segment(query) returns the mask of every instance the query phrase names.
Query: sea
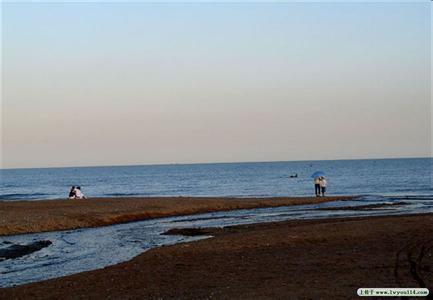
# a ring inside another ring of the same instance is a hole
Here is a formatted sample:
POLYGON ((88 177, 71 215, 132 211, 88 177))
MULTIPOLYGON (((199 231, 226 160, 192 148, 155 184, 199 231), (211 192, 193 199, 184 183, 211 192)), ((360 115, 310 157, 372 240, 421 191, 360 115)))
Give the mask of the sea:
POLYGON ((148 165, 125 166, 87 167, 17 169, 0 169, 0 201, 55 199, 67 198, 71 186, 78 185, 87 197, 138 197, 183 196, 250 197, 309 196, 314 194, 312 174, 317 171, 325 172, 328 183, 328 195, 368 195, 420 197, 433 198, 432 166, 433 168, 433 158, 411 158, 405 159, 330 160, 322 161, 304 161, 192 164, 148 165))
POLYGON ((200 236, 164 235, 166 231, 175 228, 190 228, 221 227, 292 220, 433 213, 432 158, 413 159, 350 160, 214 164, 168 165, 103 167, 1 170, 1 201, 52 199, 66 198, 71 185, 81 185, 83 191, 89 198, 96 197, 163 196, 203 196, 248 197, 309 196, 314 194, 312 174, 317 171, 325 172, 329 185, 329 195, 354 195, 358 197, 313 204, 214 212, 201 214, 160 218, 93 228, 84 228, 53 232, 46 232, 0 237, 0 287, 7 287, 59 277, 102 268, 129 260, 143 252, 153 248, 204 239, 211 236, 200 236), (39 241, 51 241, 51 245, 28 255, 14 259, 5 259, 1 253, 18 245, 29 245, 39 241))

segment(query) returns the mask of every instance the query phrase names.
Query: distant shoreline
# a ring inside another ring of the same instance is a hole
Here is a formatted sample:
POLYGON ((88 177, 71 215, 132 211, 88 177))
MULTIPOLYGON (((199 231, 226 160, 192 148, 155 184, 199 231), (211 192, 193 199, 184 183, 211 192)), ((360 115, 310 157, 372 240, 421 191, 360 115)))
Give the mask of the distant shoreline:
POLYGON ((0 236, 74 229, 96 227, 144 220, 154 218, 185 215, 242 209, 247 209, 273 207, 320 203, 341 200, 350 200, 356 196, 334 196, 332 197, 289 197, 255 198, 202 197, 129 197, 107 198, 92 198, 88 200, 50 200, 28 201, 0 201, 0 236))
POLYGON ((203 165, 209 165, 246 164, 252 164, 273 163, 296 162, 309 162, 313 163, 327 161, 325 162, 336 161, 358 161, 381 160, 389 160, 424 159, 433 159, 433 156, 429 157, 395 157, 373 158, 354 158, 332 159, 315 159, 307 160, 309 159, 293 160, 282 160, 260 161, 217 162, 190 162, 168 163, 142 163, 132 164, 98 165, 90 165, 68 166, 54 166, 42 167, 38 166, 34 167, 12 167, 0 168, 0 171, 15 170, 23 170, 46 169, 63 169, 86 168, 103 168, 126 167, 143 167, 166 166, 180 166, 203 165))

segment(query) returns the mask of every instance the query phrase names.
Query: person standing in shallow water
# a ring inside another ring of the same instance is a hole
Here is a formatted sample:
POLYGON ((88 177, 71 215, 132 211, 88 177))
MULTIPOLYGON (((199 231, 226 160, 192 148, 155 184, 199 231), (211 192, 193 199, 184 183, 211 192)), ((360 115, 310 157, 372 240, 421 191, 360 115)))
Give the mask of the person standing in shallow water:
POLYGON ((321 188, 320 177, 315 177, 317 178, 314 178, 315 191, 316 197, 319 197, 321 192, 321 188))
POLYGON ((326 190, 327 186, 327 181, 325 177, 321 177, 320 180, 320 187, 322 196, 324 197, 325 195, 326 190))

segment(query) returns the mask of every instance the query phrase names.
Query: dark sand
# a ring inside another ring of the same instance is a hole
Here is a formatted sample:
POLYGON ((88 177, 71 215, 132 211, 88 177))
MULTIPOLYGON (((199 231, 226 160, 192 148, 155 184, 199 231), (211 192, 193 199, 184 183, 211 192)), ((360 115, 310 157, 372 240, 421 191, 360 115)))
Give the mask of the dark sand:
POLYGON ((0 299, 168 299, 172 298, 207 299, 355 299, 358 287, 426 287, 433 291, 433 214, 426 215, 291 221, 276 223, 249 225, 220 229, 190 230, 190 234, 213 233, 215 237, 207 240, 158 248, 144 253, 128 262, 98 270, 13 288, 0 289, 0 299))
POLYGON ((178 197, 162 197, 160 198, 98 198, 87 200, 56 200, 34 201, 0 201, 0 235, 5 235, 63 230, 79 228, 101 226, 167 216, 184 215, 227 210, 255 208, 317 203, 345 199, 350 199, 354 197, 330 197, 318 198, 314 197, 255 198, 244 199, 236 198, 208 198, 178 197))

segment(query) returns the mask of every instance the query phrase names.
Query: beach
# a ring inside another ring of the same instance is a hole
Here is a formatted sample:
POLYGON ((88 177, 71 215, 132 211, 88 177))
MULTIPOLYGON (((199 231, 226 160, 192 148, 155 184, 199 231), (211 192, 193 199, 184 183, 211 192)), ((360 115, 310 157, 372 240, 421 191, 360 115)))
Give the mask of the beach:
POLYGON ((330 201, 352 199, 350 196, 339 196, 337 197, 294 197, 262 198, 182 197, 128 198, 93 198, 85 200, 52 200, 30 201, 0 201, 0 235, 7 235, 83 228, 103 226, 161 217, 196 214, 208 212, 270 207, 293 205, 321 203, 330 201))
POLYGON ((361 287, 426 287, 433 291, 433 214, 423 215, 370 217, 312 220, 297 220, 274 223, 255 224, 223 228, 208 228, 199 230, 185 229, 173 233, 214 235, 210 239, 152 249, 127 262, 97 270, 11 288, 0 289, 0 299, 106 299, 166 299, 177 298, 200 299, 240 299, 251 298, 264 299, 277 298, 342 299, 355 298, 357 289, 361 287))

